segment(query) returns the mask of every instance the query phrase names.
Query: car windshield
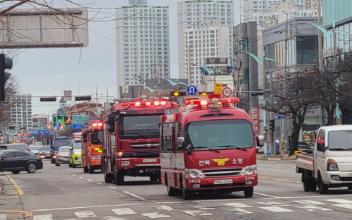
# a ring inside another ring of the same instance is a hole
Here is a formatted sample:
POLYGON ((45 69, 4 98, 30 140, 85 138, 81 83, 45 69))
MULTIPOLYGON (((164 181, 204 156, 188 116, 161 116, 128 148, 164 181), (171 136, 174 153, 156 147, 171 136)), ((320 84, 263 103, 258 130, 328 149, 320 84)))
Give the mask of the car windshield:
POLYGON ((207 121, 191 122, 188 126, 187 131, 188 135, 186 136, 189 144, 194 148, 246 148, 254 146, 252 128, 251 124, 247 121, 243 120, 213 120, 211 121, 207 121))
POLYGON ((73 148, 76 149, 81 149, 81 141, 74 141, 73 144, 73 148))
POLYGON ((155 138, 159 137, 159 133, 160 133, 159 129, 160 115, 144 115, 140 116, 129 116, 121 117, 120 137, 125 138, 148 138, 155 137, 155 138))
POLYGON ((91 133, 91 136, 92 144, 103 144, 103 132, 101 131, 95 131, 91 133))
POLYGON ((341 149, 352 150, 352 130, 340 130, 338 131, 330 131, 328 134, 328 148, 331 150, 337 149, 341 149))
POLYGON ((69 152, 70 148, 69 146, 63 146, 59 148, 59 152, 69 152))
POLYGON ((50 146, 43 146, 45 147, 42 147, 38 150, 44 152, 50 151, 50 146))
POLYGON ((70 144, 70 140, 66 139, 62 139, 64 140, 55 140, 52 146, 53 150, 57 151, 59 147, 64 146, 69 146, 70 144))
POLYGON ((0 156, 3 156, 1 155, 7 151, 5 150, 0 150, 0 156))

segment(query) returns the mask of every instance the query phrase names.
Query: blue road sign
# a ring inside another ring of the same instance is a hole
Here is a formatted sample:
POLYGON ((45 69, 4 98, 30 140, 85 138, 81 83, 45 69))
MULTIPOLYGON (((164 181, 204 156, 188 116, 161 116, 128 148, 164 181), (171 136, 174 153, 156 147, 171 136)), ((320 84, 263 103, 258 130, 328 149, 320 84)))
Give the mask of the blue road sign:
POLYGON ((196 86, 192 85, 188 86, 187 90, 187 94, 190 95, 196 95, 198 92, 198 90, 196 86))

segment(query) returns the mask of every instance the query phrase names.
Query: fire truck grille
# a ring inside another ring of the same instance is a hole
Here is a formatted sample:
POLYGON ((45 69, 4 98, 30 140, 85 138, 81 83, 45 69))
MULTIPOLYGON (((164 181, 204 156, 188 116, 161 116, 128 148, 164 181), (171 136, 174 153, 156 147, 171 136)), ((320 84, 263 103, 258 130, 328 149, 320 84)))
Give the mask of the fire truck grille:
POLYGON ((159 153, 157 152, 127 152, 126 154, 125 152, 123 157, 135 157, 139 158, 148 157, 146 158, 151 157, 159 157, 159 153))
POLYGON ((225 176, 235 176, 240 174, 241 169, 222 169, 220 170, 203 170, 204 175, 208 177, 212 177, 225 176))
POLYGON ((131 144, 130 146, 133 148, 153 148, 158 147, 158 149, 160 145, 158 144, 160 143, 140 143, 136 144, 131 144))

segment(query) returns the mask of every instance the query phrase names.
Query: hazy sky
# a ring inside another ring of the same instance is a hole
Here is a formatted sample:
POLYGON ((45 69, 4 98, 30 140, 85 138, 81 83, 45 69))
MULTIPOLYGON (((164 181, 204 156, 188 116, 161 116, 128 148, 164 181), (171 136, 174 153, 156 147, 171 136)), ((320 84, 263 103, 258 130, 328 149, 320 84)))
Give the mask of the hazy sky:
MULTIPOLYGON (((15 63, 12 72, 16 77, 19 82, 20 93, 29 93, 35 96, 58 96, 62 95, 65 88, 73 91, 73 95, 83 95, 95 93, 96 87, 100 96, 106 96, 107 90, 110 95, 116 96, 116 47, 115 36, 115 21, 108 22, 89 22, 89 46, 85 48, 45 49, 27 49, 12 51, 10 52, 18 54, 14 59, 15 63)), ((177 51, 177 31, 176 0, 149 0, 149 4, 156 4, 169 5, 170 9, 170 54, 171 76, 175 78, 178 74, 177 51)), ((115 18, 115 12, 114 8, 122 4, 126 4, 127 0, 76 0, 93 8, 105 8, 100 10, 100 17, 111 16, 111 19, 115 18)), ((58 106, 58 103, 40 103, 38 97, 33 97, 33 114, 40 113, 54 113, 58 106)), ((236 2, 235 6, 236 18, 239 18, 239 0, 233 0, 236 2)), ((96 13, 97 9, 89 9, 91 16, 96 13)))

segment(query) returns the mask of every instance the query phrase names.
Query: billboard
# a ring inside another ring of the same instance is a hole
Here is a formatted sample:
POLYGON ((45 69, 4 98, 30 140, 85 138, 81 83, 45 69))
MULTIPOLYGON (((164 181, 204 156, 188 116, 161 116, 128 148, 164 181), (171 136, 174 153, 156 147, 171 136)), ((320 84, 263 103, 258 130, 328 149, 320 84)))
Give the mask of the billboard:
POLYGON ((10 11, 0 16, 0 48, 24 48, 67 47, 88 47, 88 14, 87 9, 78 8, 76 9, 57 9, 53 10, 45 9, 22 9, 10 11))

